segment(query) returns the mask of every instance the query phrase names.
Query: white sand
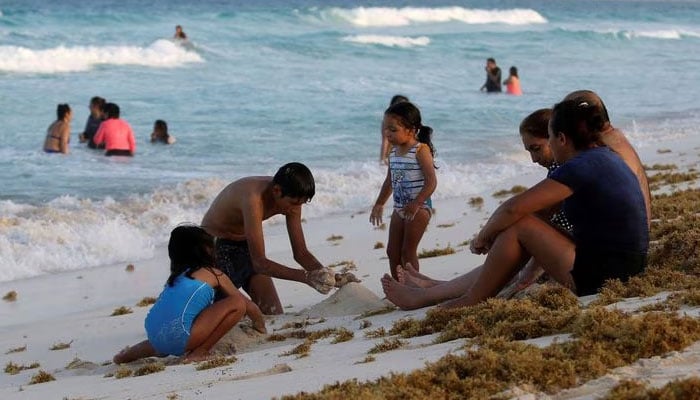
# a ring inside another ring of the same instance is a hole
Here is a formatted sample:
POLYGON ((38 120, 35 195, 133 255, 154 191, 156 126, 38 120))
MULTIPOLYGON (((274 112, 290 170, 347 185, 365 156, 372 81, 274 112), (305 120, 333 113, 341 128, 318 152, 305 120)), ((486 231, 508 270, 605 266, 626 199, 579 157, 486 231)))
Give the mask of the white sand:
MULTIPOLYGON (((143 323, 148 307, 134 307, 135 303, 145 296, 157 296, 167 276, 168 262, 164 249, 153 260, 135 263, 134 272, 126 272, 123 264, 0 284, 0 295, 14 289, 19 294, 16 302, 0 302, 0 363, 29 364, 36 361, 56 378, 55 382, 26 385, 37 370, 26 370, 16 375, 0 374, 0 399, 126 399, 163 399, 174 393, 181 399, 263 399, 305 391, 317 391, 327 384, 349 379, 370 380, 394 372, 412 371, 451 352, 460 352, 463 340, 433 345, 431 336, 412 338, 405 348, 375 355, 376 361, 361 364, 371 347, 383 339, 366 339, 363 332, 381 327, 390 328, 394 321, 408 317, 421 318, 427 310, 395 311, 366 318, 373 325, 363 330, 358 315, 384 306, 379 278, 388 270, 384 249, 374 250, 375 242, 386 243, 388 232, 371 228, 367 214, 351 210, 348 214, 307 221, 305 228, 308 246, 325 265, 351 259, 357 266, 355 273, 362 283, 352 284, 325 296, 304 285, 276 280, 285 311, 284 315, 266 318, 269 332, 284 333, 291 329, 280 329, 287 323, 309 324, 307 330, 343 327, 355 333, 353 340, 331 345, 332 338, 323 339, 312 345, 310 355, 304 358, 281 355, 302 342, 298 338, 273 343, 251 330, 245 321, 231 331, 214 349, 220 354, 235 349, 238 362, 228 366, 197 372, 193 365, 179 365, 176 358, 166 358, 167 370, 151 375, 118 379, 103 376, 116 370, 116 365, 102 365, 124 346, 144 339, 143 323), (130 306, 134 313, 111 317, 112 310, 120 306, 130 306), (71 342, 69 349, 50 351, 50 346, 60 342, 71 342), (345 238, 335 243, 325 240, 332 235, 341 235, 345 238), (4 352, 26 345, 26 351, 8 354, 4 352)), ((482 256, 475 256, 459 243, 471 238, 498 202, 490 193, 517 184, 529 185, 540 179, 545 171, 533 170, 537 173, 514 182, 498 182, 489 192, 481 194, 486 202, 481 209, 470 208, 466 198, 435 202, 437 212, 419 248, 428 249, 450 245, 456 248, 457 254, 421 260, 421 270, 437 278, 449 279, 481 263, 482 256)), ((700 342, 684 351, 623 367, 582 386, 550 397, 560 399, 590 399, 603 395, 622 378, 639 379, 659 387, 673 378, 700 374, 700 342)), ((698 137, 681 143, 662 143, 647 149, 642 158, 645 163, 673 163, 688 168, 698 168, 698 137), (656 154, 657 148, 671 148, 672 153, 656 154)), ((266 226, 268 252, 271 259, 294 265, 283 225, 266 226)), ((619 306, 633 308, 649 300, 632 299, 619 306)), ((523 394, 521 398, 545 398, 543 395, 523 394)))

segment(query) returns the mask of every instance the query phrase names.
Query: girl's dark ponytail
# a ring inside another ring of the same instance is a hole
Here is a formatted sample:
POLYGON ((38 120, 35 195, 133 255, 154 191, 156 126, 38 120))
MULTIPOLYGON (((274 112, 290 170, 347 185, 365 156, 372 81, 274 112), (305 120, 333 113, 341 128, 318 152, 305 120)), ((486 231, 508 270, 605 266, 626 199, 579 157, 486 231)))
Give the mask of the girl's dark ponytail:
POLYGON ((428 126, 421 125, 418 129, 417 136, 418 141, 427 145, 429 148, 433 157, 435 156, 435 149, 433 144, 431 140, 432 138, 433 129, 428 126))

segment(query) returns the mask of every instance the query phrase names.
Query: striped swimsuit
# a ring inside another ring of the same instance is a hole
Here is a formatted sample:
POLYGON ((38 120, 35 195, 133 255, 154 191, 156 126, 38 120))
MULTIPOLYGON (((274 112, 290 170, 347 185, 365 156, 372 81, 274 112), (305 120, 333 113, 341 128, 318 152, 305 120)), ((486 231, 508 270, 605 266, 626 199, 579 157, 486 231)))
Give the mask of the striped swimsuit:
MULTIPOLYGON (((391 175, 391 180, 393 192, 394 208, 403 219, 402 210, 405 206, 416 198, 424 186, 424 175, 415 155, 423 144, 419 142, 415 145, 404 155, 398 155, 395 147, 392 148, 389 157, 389 167, 391 175)), ((432 211, 432 203, 430 198, 425 200, 422 206, 430 212, 432 211)))

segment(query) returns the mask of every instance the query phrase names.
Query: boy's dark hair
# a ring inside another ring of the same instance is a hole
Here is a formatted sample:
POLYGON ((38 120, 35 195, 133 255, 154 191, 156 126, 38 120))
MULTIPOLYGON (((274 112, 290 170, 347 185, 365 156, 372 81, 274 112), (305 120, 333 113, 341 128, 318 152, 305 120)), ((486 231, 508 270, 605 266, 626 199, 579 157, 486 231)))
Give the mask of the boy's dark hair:
POLYGON ((104 98, 97 96, 95 96, 91 98, 90 103, 91 105, 98 106, 99 110, 103 110, 106 103, 106 101, 104 98))
POLYGON ((585 101, 564 100, 553 107, 550 122, 551 131, 557 134, 562 133, 571 139, 576 150, 583 150, 589 148, 593 145, 600 144, 600 134, 607 125, 607 113, 605 109, 598 104, 591 104, 585 101))
POLYGON ((65 115, 71 111, 70 107, 68 104, 62 103, 64 104, 58 104, 57 109, 57 119, 60 120, 64 119, 65 115))
POLYGON ((118 105, 114 103, 106 103, 104 106, 103 110, 106 115, 107 119, 118 119, 120 116, 120 109, 118 105))
POLYGON ((435 148, 431 141, 433 130, 430 126, 424 126, 422 123, 420 111, 413 103, 406 101, 389 106, 384 113, 386 115, 391 115, 397 118, 403 127, 410 129, 415 129, 417 132, 417 138, 419 142, 427 144, 432 155, 435 156, 435 148))
POLYGON ((509 74, 513 76, 518 77, 518 70, 516 66, 511 66, 509 70, 509 74))
POLYGON ((544 139, 548 139, 548 128, 552 113, 552 110, 548 108, 544 108, 535 111, 526 117, 521 123, 519 127, 519 131, 521 135, 528 134, 534 137, 544 139))
POLYGON ((168 253, 171 261, 170 266, 170 275, 167 281, 168 286, 172 286, 177 277, 189 269, 187 276, 191 277, 192 273, 201 268, 211 267, 215 265, 214 254, 214 238, 199 226, 186 224, 178 226, 172 230, 168 246, 168 253))
POLYGON ((487 58, 487 62, 490 62, 495 64, 496 62, 494 58, 487 58))
POLYGON ((401 102, 409 102, 408 96, 407 98, 406 96, 399 94, 392 96, 389 106, 390 105, 391 106, 401 102))
POLYGON ((273 183, 279 185, 283 197, 288 197, 302 199, 311 200, 315 194, 315 182, 312 173, 304 164, 297 162, 292 162, 281 166, 273 178, 273 183))

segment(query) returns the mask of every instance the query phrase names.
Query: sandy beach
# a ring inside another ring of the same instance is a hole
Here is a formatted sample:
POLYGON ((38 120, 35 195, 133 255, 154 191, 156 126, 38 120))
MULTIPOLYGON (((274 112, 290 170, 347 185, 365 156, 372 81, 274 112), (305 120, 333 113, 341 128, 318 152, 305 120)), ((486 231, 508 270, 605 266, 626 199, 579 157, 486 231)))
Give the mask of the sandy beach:
MULTIPOLYGON (((370 227, 367 210, 348 210, 348 213, 305 222, 307 245, 324 264, 350 270, 363 282, 348 285, 324 297, 307 286, 276 280, 285 313, 266 318, 269 335, 256 334, 245 320, 233 329, 214 349, 222 357, 235 356, 235 362, 203 370, 205 364, 181 365, 176 357, 146 360, 123 366, 111 364, 111 357, 123 347, 145 339, 143 323, 149 307, 136 305, 143 298, 157 296, 167 276, 168 261, 165 249, 159 249, 155 258, 145 262, 129 261, 105 267, 42 276, 25 280, 0 283, 0 295, 16 291, 16 298, 0 301, 0 361, 6 369, 0 376, 0 399, 265 399, 321 390, 326 385, 355 379, 362 382, 421 369, 449 354, 457 356, 465 354, 469 347, 463 338, 440 342, 440 332, 407 338, 388 333, 398 320, 423 320, 428 310, 403 311, 394 309, 384 300, 379 279, 388 269, 384 248, 388 231, 370 227), (41 370, 56 379, 45 383, 29 384, 41 370), (160 367, 142 369, 156 371, 142 376, 124 376, 154 364, 160 367), (127 307, 131 313, 111 316, 119 307, 127 307), (9 373, 11 364, 20 367, 18 373, 9 373), (133 271, 127 271, 127 264, 133 264, 133 271)), ((471 206, 467 197, 436 202, 437 211, 418 249, 427 250, 453 248, 454 254, 421 259, 421 270, 437 278, 449 279, 478 265, 483 257, 472 255, 465 244, 503 198, 493 197, 494 192, 517 185, 529 186, 542 177, 534 174, 506 182, 499 182, 480 195, 484 201, 482 206, 471 206)), ((658 388, 677 378, 700 377, 700 340, 682 349, 640 360, 609 371, 602 376, 550 394, 524 384, 514 386, 504 397, 523 399, 592 399, 604 396, 622 380, 633 380, 658 388)), ((696 135, 674 143, 659 143, 640 150, 645 166, 674 164, 680 174, 700 170, 700 137, 696 135)), ((283 224, 273 222, 266 225, 266 244, 269 258, 294 266, 283 224)), ((665 291, 648 298, 621 299, 608 307, 638 316, 653 312, 649 305, 663 303, 672 292, 665 291)), ((567 332, 528 338, 523 342, 542 347, 570 339, 567 332)), ((697 178, 676 184, 660 182, 655 193, 668 193, 700 186, 697 178)), ((699 319, 700 307, 686 305, 663 312, 699 319)), ((595 296, 579 299, 582 309, 595 300, 595 296)))

